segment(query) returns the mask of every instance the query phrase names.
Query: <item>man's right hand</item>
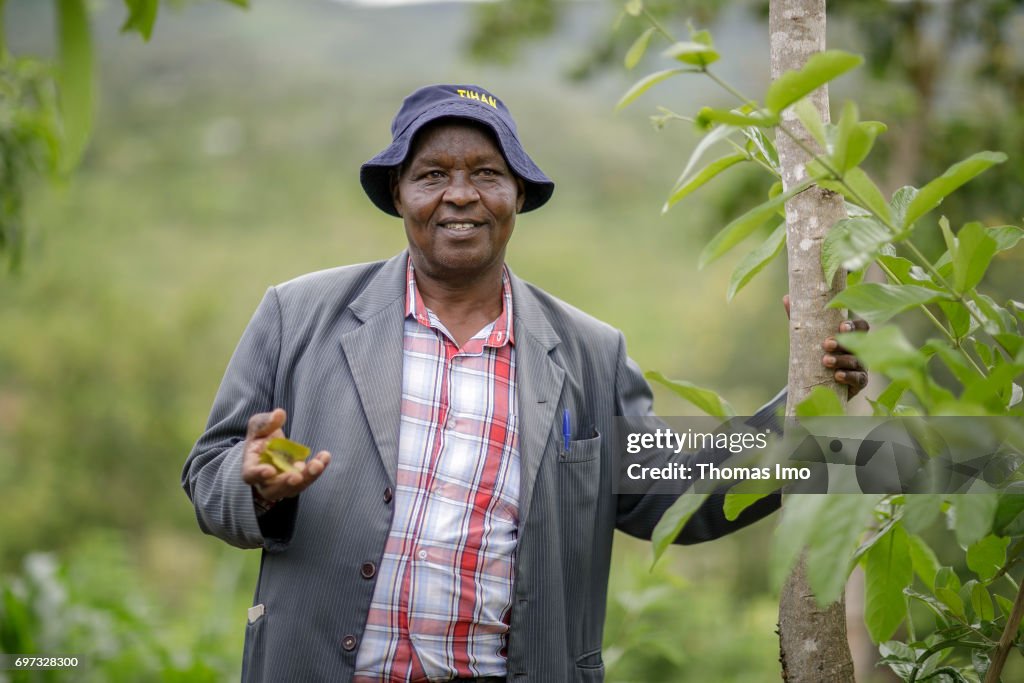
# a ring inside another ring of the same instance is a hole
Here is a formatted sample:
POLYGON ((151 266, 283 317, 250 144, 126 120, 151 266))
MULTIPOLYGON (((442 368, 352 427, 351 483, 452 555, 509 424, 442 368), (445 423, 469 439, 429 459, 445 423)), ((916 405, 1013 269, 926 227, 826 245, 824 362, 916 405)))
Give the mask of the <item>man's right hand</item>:
POLYGON ((282 499, 296 496, 316 480, 329 464, 331 455, 326 451, 320 451, 313 458, 295 463, 296 470, 287 472, 279 472, 273 466, 259 462, 259 456, 270 439, 285 436, 281 428, 286 420, 286 413, 282 408, 276 408, 272 412, 255 414, 249 419, 246 439, 244 445, 242 468, 242 479, 253 488, 260 497, 270 502, 276 502, 282 499))

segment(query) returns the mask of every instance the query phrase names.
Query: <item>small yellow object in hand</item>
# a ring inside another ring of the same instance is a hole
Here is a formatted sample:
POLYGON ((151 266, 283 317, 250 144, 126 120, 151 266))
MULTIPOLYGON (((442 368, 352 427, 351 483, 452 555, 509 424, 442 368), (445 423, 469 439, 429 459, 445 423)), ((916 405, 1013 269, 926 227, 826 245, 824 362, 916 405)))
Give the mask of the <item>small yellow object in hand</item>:
POLYGON ((269 440, 259 457, 259 462, 272 465, 279 472, 286 472, 295 470, 295 463, 306 459, 311 452, 310 448, 300 443, 284 438, 274 438, 269 440))

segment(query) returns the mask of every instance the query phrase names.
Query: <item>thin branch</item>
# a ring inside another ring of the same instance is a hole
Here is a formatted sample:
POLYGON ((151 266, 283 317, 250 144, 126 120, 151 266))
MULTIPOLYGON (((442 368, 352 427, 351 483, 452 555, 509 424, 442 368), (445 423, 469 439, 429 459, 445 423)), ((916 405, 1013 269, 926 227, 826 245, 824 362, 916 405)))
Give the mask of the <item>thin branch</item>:
POLYGON ((1001 673, 1010 650, 1014 643, 1021 621, 1024 616, 1024 588, 1020 588, 1017 593, 1012 610, 1007 620, 1001 637, 991 657, 991 662, 983 683, 999 683, 1001 673))

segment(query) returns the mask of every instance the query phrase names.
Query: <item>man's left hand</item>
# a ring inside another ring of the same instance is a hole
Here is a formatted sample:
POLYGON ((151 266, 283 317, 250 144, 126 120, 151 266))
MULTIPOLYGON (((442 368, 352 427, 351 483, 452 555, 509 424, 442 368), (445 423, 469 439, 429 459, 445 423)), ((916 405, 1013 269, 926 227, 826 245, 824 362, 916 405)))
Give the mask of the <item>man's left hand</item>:
MULTIPOLYGON (((833 377, 836 382, 848 387, 848 395, 851 399, 867 386, 869 378, 868 373, 855 355, 840 345, 834 337, 826 337, 821 346, 826 353, 822 358, 822 365, 834 371, 833 377)), ((858 331, 869 331, 869 324, 863 320, 849 320, 841 323, 838 332, 843 333, 858 331)), ((782 300, 788 318, 790 311, 790 302, 789 295, 785 295, 782 300)))

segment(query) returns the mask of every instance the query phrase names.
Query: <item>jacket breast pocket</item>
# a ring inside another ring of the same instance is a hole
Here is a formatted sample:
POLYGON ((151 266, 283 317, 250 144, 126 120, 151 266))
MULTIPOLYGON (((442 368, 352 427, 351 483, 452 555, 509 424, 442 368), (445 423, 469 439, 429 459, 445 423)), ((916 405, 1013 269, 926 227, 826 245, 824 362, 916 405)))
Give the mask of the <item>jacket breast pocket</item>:
POLYGON ((567 464, 587 462, 598 458, 600 454, 602 436, 595 431, 593 437, 569 442, 569 446, 568 450, 563 450, 560 454, 560 462, 567 464))

